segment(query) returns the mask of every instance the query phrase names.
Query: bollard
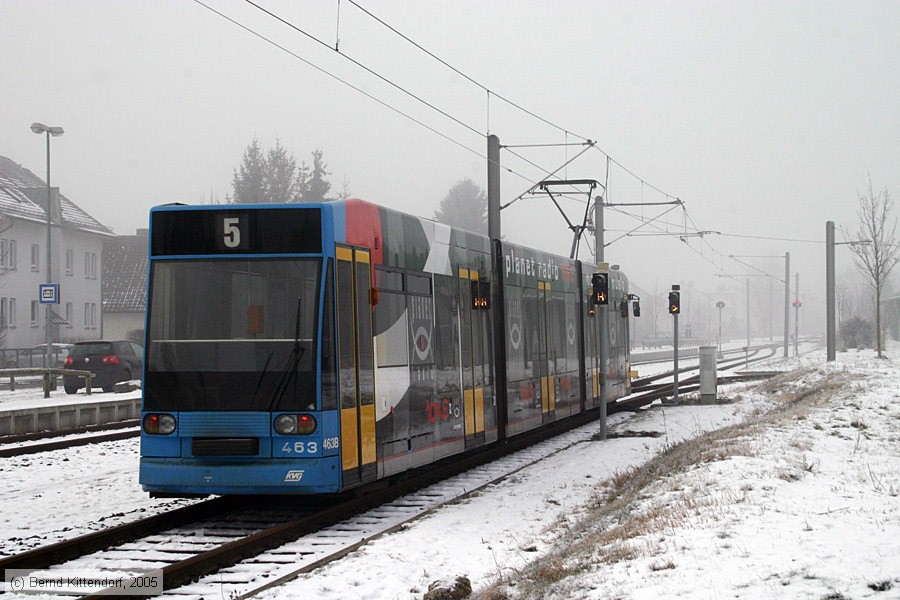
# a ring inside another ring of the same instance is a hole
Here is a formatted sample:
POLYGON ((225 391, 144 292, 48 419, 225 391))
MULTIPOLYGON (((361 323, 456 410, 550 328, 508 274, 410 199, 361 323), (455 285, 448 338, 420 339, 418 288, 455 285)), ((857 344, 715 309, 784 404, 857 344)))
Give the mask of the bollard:
POLYGON ((699 348, 700 360, 700 400, 701 404, 715 404, 717 399, 717 369, 716 352, 717 350, 715 346, 702 346, 699 348))

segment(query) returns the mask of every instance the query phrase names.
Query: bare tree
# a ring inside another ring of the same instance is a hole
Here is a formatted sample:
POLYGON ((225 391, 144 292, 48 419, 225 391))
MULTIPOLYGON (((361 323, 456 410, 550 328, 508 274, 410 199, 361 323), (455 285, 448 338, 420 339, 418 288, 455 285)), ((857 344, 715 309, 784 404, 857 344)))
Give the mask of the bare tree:
POLYGON ((349 182, 345 177, 342 181, 342 186, 340 191, 337 196, 337 200, 346 200, 350 198, 351 194, 349 182))
POLYGON ((866 277, 867 283, 873 290, 875 295, 875 328, 878 357, 882 359, 881 302, 882 292, 891 271, 900 259, 900 241, 896 238, 897 219, 889 221, 892 210, 892 202, 887 188, 875 194, 870 177, 868 195, 858 194, 859 205, 857 211, 860 222, 859 229, 853 237, 854 242, 850 246, 857 269, 866 277))

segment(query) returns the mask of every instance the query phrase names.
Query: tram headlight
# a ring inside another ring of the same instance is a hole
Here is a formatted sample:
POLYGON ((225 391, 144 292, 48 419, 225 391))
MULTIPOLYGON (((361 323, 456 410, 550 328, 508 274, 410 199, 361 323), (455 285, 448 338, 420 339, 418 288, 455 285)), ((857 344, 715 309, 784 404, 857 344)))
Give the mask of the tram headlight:
POLYGON ((304 414, 297 415, 289 414, 282 414, 275 419, 274 424, 274 428, 277 433, 281 435, 308 435, 312 433, 316 430, 317 424, 315 419, 312 415, 304 414))
POLYGON ((143 431, 149 434, 160 435, 168 435, 174 432, 176 428, 176 420, 172 415, 166 414, 146 414, 143 420, 143 431))

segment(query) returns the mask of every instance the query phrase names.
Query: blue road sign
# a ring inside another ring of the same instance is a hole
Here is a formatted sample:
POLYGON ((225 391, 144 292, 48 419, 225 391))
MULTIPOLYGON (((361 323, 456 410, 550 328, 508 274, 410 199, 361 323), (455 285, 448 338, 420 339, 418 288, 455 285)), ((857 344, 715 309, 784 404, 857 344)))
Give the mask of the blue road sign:
POLYGON ((59 284, 39 284, 39 300, 40 304, 59 304, 59 284))

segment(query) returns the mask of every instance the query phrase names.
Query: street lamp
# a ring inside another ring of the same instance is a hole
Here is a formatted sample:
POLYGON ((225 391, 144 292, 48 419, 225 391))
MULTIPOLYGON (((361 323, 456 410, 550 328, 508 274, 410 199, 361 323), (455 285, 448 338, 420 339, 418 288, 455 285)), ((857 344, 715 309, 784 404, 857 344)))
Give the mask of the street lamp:
MULTIPOLYGON (((51 193, 50 170, 50 136, 61 136, 64 132, 63 127, 49 127, 41 123, 36 122, 31 125, 31 130, 37 134, 46 133, 47 171, 47 191, 46 212, 47 234, 47 269, 46 282, 52 284, 51 261, 51 193)), ((52 343, 50 310, 51 312, 51 305, 47 304, 45 316, 46 350, 46 365, 49 370, 52 365, 52 343)))

